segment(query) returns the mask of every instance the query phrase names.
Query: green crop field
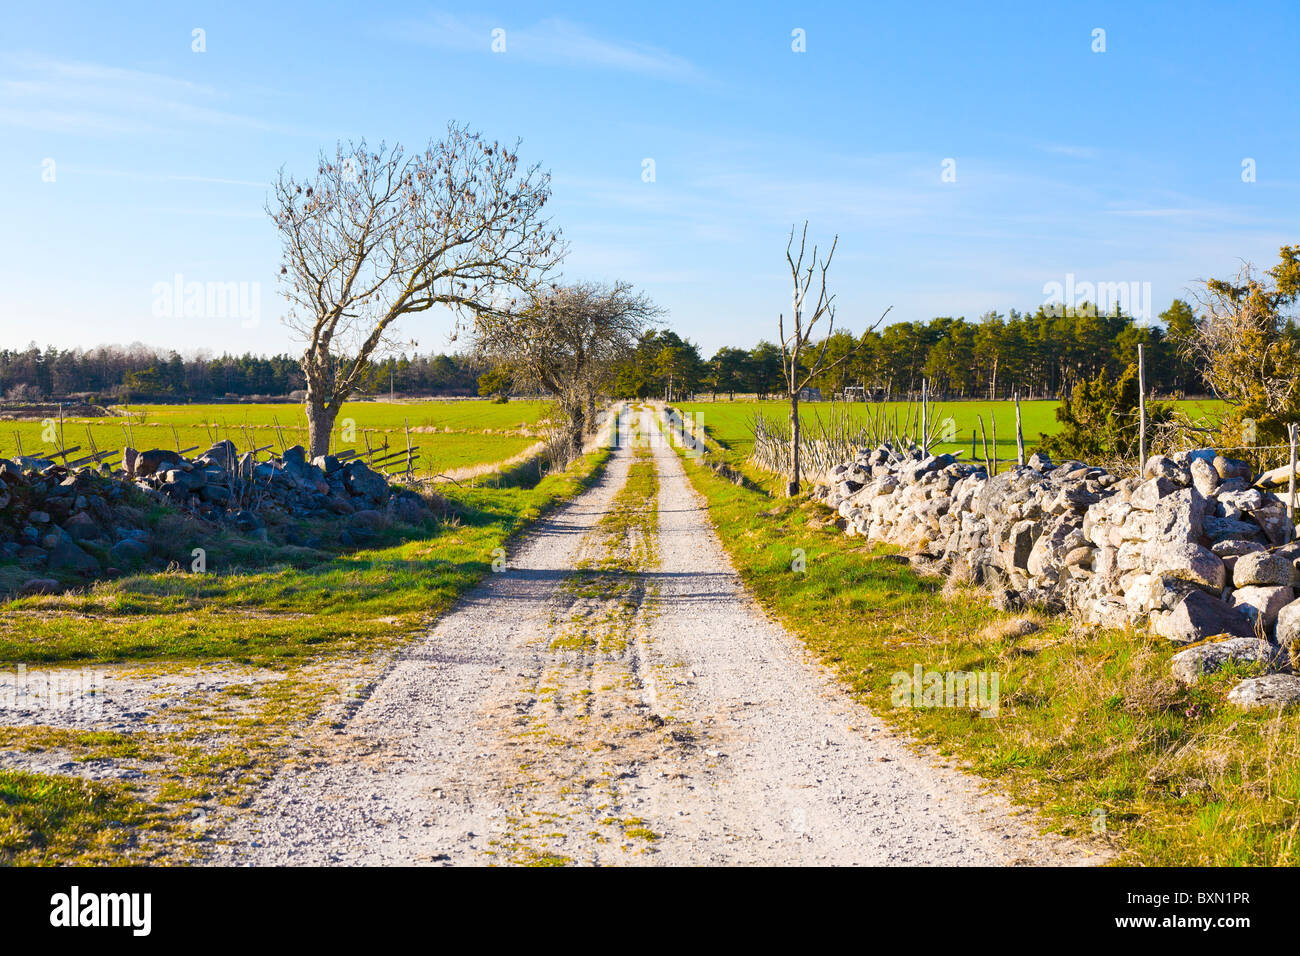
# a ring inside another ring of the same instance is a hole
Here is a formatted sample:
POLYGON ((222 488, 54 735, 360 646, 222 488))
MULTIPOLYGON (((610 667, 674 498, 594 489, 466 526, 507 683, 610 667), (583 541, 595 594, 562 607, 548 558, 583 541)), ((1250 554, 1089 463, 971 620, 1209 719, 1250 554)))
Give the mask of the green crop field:
MULTIPOLYGON (((147 405, 113 408, 113 416, 89 418, 64 418, 61 436, 54 420, 0 421, 0 456, 29 455, 50 456, 60 447, 81 447, 72 456, 90 454, 91 447, 118 452, 128 443, 137 448, 207 449, 214 441, 228 439, 241 449, 270 446, 276 451, 294 444, 306 444, 307 430, 302 407, 295 404, 213 404, 205 405, 147 405)), ((474 400, 412 403, 356 402, 344 404, 333 433, 332 448, 336 451, 388 445, 395 449, 404 448, 409 424, 412 444, 419 447, 418 473, 427 474, 504 461, 517 455, 539 441, 539 426, 546 413, 546 403, 534 401, 499 403, 474 400)))
MULTIPOLYGON (((401 430, 408 424, 413 429, 450 429, 456 431, 516 431, 534 428, 545 415, 547 403, 539 401, 516 401, 501 403, 485 400, 408 402, 365 401, 345 403, 338 421, 352 418, 359 429, 401 430)), ((221 422, 262 426, 305 426, 302 405, 288 403, 253 404, 140 405, 115 406, 112 410, 124 416, 129 412, 133 422, 175 425, 221 422)))
MULTIPOLYGON (((996 426, 998 458, 1015 458, 1015 407, 1012 401, 955 401, 933 403, 930 411, 941 425, 948 418, 954 423, 947 432, 956 437, 954 441, 940 442, 934 447, 937 452, 963 452, 970 457, 973 430, 981 457, 983 444, 979 437, 979 419, 981 415, 991 451, 993 447, 993 431, 996 426)), ((789 404, 782 401, 748 402, 686 402, 675 406, 692 415, 707 429, 710 435, 733 451, 747 457, 753 448, 753 419, 760 412, 771 419, 784 421, 788 415, 789 404)), ((1058 427, 1056 413, 1059 401, 1021 401, 1022 426, 1027 450, 1031 451, 1042 435, 1054 433, 1058 427)), ((814 438, 818 420, 829 425, 832 416, 849 415, 855 421, 863 421, 872 406, 862 403, 807 402, 800 405, 802 422, 814 438)), ((1209 400, 1193 400, 1176 403, 1195 421, 1210 418, 1220 411, 1223 403, 1209 400)), ((909 412, 906 402, 887 403, 888 414, 897 414, 901 419, 909 412)))

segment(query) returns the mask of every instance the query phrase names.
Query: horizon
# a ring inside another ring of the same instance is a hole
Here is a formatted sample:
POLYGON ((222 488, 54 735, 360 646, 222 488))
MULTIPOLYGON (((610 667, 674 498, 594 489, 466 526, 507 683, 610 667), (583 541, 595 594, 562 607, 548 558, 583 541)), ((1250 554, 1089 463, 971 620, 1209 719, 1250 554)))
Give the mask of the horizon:
MULTIPOLYGON (((77 4, 16 10, 0 55, 0 173, 9 179, 1 308, 6 348, 169 342, 178 352, 297 354, 277 284, 280 245, 263 207, 275 171, 306 172, 319 151, 347 138, 419 146, 455 119, 504 142, 522 138, 521 159, 552 171, 554 195, 547 209, 570 245, 565 278, 631 282, 668 310, 667 325, 706 354, 776 338, 776 318, 790 302, 784 243, 792 225, 808 219, 810 242, 840 241, 829 276, 839 304, 837 327, 859 334, 891 305, 889 323, 1038 308, 1053 286, 1137 284, 1153 316, 1204 278, 1234 274, 1242 261, 1271 265, 1300 209, 1293 104, 1271 75, 1286 59, 1300 12, 1276 2, 1255 10, 1278 28, 1227 15, 1208 31, 1185 3, 1044 10, 1022 3, 1002 18, 943 4, 924 23, 840 5, 814 12, 700 10, 670 3, 653 17, 575 6, 554 17, 505 3, 490 15, 456 15, 403 2, 362 13, 240 6, 194 13, 141 3, 130 20, 77 4), (237 316, 191 316, 158 300, 175 280, 235 286, 247 305, 237 316)), ((397 330, 420 354, 455 351, 449 316, 408 317, 397 330)))

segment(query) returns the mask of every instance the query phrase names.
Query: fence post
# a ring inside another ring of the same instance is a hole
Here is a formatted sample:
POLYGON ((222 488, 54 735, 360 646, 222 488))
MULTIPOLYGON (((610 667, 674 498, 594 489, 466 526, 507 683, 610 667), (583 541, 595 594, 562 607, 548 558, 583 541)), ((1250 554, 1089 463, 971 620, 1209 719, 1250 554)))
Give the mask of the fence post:
POLYGON ((1014 394, 1016 421, 1017 464, 1023 467, 1026 463, 1020 404, 1017 390, 1014 394))
POLYGON ((1295 516, 1296 498, 1297 437, 1297 433, 1300 428, 1296 423, 1289 423, 1288 428, 1290 448, 1289 460, 1290 464, 1288 479, 1288 515, 1292 522, 1292 539, 1295 535, 1294 520, 1295 516))
POLYGON ((1146 400, 1144 350, 1143 344, 1138 344, 1139 385, 1139 447, 1140 465, 1139 474, 1144 476, 1146 460, 1146 400))
POLYGON ((928 418, 927 414, 928 382, 924 378, 922 382, 921 401, 921 443, 923 455, 928 455, 928 418))
POLYGON ((990 415, 990 422, 993 448, 992 467, 992 475, 996 477, 998 470, 998 456, 996 426, 996 419, 995 414, 991 408, 990 415))

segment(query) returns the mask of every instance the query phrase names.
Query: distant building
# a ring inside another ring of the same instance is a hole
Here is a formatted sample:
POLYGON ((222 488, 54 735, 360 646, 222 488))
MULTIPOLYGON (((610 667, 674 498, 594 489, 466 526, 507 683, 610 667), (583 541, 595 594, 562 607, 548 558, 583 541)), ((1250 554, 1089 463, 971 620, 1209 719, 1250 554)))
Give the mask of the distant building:
POLYGON ((821 390, 816 387, 807 386, 800 389, 799 396, 799 401, 808 401, 819 402, 823 400, 821 390))

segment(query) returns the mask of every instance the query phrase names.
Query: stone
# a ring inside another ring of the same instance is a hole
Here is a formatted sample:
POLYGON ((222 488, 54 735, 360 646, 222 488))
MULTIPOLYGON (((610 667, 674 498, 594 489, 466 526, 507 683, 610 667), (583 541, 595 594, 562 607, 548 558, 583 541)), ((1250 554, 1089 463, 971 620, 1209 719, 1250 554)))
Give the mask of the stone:
POLYGON ((1244 709, 1265 709, 1280 712, 1288 710, 1300 702, 1300 677, 1289 674, 1270 674, 1244 680, 1232 689, 1227 696, 1229 701, 1244 709))
POLYGON ((1148 544, 1143 550, 1143 557, 1150 572, 1154 574, 1162 574, 1188 581, 1215 593, 1221 592, 1226 584, 1227 574, 1223 560, 1208 549, 1200 545, 1184 543, 1178 544, 1166 544, 1158 541, 1148 544))
POLYGON ((128 538, 113 545, 109 551, 109 559, 117 566, 134 566, 144 561, 149 555, 149 547, 140 540, 128 538))
POLYGON ((386 499, 389 493, 388 483, 384 477, 372 470, 362 462, 354 461, 348 463, 344 466, 345 486, 354 495, 363 496, 377 502, 386 499))
POLYGON ((1048 456, 1040 452, 1037 452, 1028 459, 1027 466, 1037 472, 1044 473, 1051 471, 1053 468, 1052 462, 1048 456))
POLYGON ((33 577, 24 582, 20 589, 20 593, 24 595, 49 594, 61 590, 61 585, 56 579, 44 577, 33 577))
POLYGON ((151 475, 165 467, 169 469, 180 468, 185 463, 183 458, 176 452, 163 449, 151 449, 138 454, 134 462, 133 475, 142 477, 151 475))
POLYGON ((65 531, 75 540, 88 540, 100 537, 100 530, 92 518, 84 512, 80 512, 69 518, 63 525, 65 531))
POLYGON ((1182 484, 1186 484, 1186 473, 1183 467, 1165 455, 1152 455, 1147 461, 1142 475, 1146 478, 1151 479, 1162 477, 1182 484), (1185 479, 1179 482, 1180 478, 1185 479))
POLYGON ((1275 641, 1284 648, 1300 642, 1300 599, 1289 603, 1279 610, 1276 620, 1275 631, 1275 641))
POLYGON ((94 557, 84 551, 66 533, 61 536, 47 536, 45 546, 48 556, 47 567, 51 570, 66 570, 82 575, 93 575, 101 570, 99 563, 94 557), (55 537, 54 541, 50 543, 50 537, 55 537))
POLYGON ((1190 463, 1190 471, 1193 485, 1203 496, 1211 497, 1219 485, 1221 480, 1211 461, 1207 461, 1203 458, 1195 458, 1190 463))
POLYGON ((1129 502, 1133 508, 1146 511, 1152 511, 1161 499, 1171 494, 1177 490, 1178 486, 1165 475, 1153 477, 1139 485, 1130 495, 1129 502))
POLYGON ((1212 515, 1206 515, 1203 522, 1203 530, 1205 535, 1215 542, 1223 540, 1250 540, 1263 539, 1262 530, 1257 523, 1233 517, 1223 517, 1212 515))
POLYGON ((1213 466, 1221 480, 1240 479, 1249 483, 1252 476, 1252 469, 1248 462, 1219 455, 1214 458, 1213 466))
POLYGON ((1259 542, 1242 539, 1228 538, 1214 542, 1211 549, 1214 553, 1224 558, 1266 551, 1265 546, 1259 542))
POLYGON ((1248 619, 1223 601, 1198 589, 1189 592, 1175 608, 1157 621, 1153 620, 1153 628, 1158 635, 1177 643, 1192 643, 1222 634, 1238 637, 1252 638, 1256 637, 1253 627, 1248 619))
POLYGON ((371 509, 354 512, 347 520, 348 527, 354 531, 361 530, 372 531, 387 525, 387 520, 381 512, 371 509))
POLYGON ((1288 586, 1248 586, 1235 589, 1231 597, 1231 605, 1243 614, 1262 631, 1272 630, 1280 610, 1294 600, 1294 589, 1288 586))
POLYGON ((1285 663, 1285 656, 1276 645, 1262 639, 1238 637, 1199 645, 1176 653, 1171 660, 1171 670, 1175 679, 1185 684, 1195 684, 1203 675, 1217 671, 1230 662, 1261 665, 1267 668, 1272 668, 1285 663))
POLYGON ((1248 586, 1275 585, 1292 586, 1295 582, 1295 568, 1293 563, 1282 555, 1268 553, 1262 550, 1242 554, 1235 563, 1232 580, 1235 587, 1240 588, 1248 586))

